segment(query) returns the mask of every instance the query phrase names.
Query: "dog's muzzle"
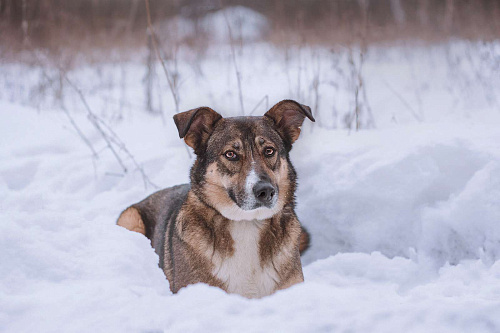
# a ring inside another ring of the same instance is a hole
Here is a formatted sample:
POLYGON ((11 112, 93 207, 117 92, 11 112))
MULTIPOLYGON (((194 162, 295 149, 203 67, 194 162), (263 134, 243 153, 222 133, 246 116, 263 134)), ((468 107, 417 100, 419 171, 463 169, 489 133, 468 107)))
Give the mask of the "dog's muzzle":
POLYGON ((241 191, 237 192, 232 189, 228 189, 228 195, 237 206, 246 211, 250 211, 261 208, 271 209, 276 205, 278 197, 278 189, 270 183, 267 179, 257 178, 255 182, 247 181, 245 188, 241 191))

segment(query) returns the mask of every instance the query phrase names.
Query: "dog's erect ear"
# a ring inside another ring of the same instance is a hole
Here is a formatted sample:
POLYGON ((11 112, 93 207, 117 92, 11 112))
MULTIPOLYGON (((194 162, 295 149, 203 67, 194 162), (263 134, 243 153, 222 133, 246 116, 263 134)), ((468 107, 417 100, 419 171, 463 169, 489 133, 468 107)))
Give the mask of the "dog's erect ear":
POLYGON ((223 117, 209 107, 201 107, 173 115, 173 117, 179 133, 179 137, 184 139, 187 145, 193 148, 196 154, 198 154, 201 147, 203 147, 212 133, 216 123, 223 117))
POLYGON ((290 149, 292 144, 297 140, 300 134, 302 123, 306 117, 315 123, 310 107, 298 103, 298 102, 291 100, 283 100, 272 107, 264 116, 270 118, 274 121, 275 127, 282 137, 289 145, 288 149, 290 149))

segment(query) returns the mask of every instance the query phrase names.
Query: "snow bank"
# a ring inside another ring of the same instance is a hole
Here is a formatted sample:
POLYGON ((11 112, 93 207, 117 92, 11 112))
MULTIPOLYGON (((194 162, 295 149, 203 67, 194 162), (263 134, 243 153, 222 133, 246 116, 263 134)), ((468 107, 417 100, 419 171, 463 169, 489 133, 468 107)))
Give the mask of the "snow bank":
MULTIPOLYGON (((40 114, 29 108, 2 103, 3 112, 0 175, 0 263, 0 329, 6 332, 114 332, 291 331, 325 331, 494 332, 500 328, 500 266, 497 261, 500 244, 498 221, 500 135, 494 124, 458 124, 447 129, 440 125, 422 125, 356 133, 305 128, 291 155, 301 179, 298 194, 298 214, 313 235, 313 246, 304 259, 305 283, 260 300, 248 300, 205 285, 190 286, 173 297, 158 264, 158 258, 145 237, 113 225, 120 210, 154 190, 141 188, 141 176, 133 172, 124 176, 116 175, 118 167, 110 153, 101 153, 93 169, 87 148, 68 126, 67 120, 59 113, 40 114)), ((156 117, 137 116, 114 126, 155 182, 167 186, 186 181, 190 160, 173 127, 167 126, 168 136, 156 117)), ((98 135, 85 127, 97 149, 103 148, 98 135)), ((84 117, 75 115, 78 124, 84 124, 84 117)))
POLYGON ((414 252, 431 257, 440 265, 446 262, 456 263, 463 259, 486 259, 490 262, 499 260, 500 220, 500 152, 499 147, 500 133, 495 125, 475 124, 455 124, 449 129, 444 123, 383 131, 348 134, 344 132, 333 133, 326 131, 312 134, 297 143, 296 151, 292 151, 292 157, 301 172, 298 211, 301 219, 317 238, 319 244, 328 244, 305 258, 309 261, 340 252, 365 252, 380 251, 389 257, 398 256, 410 257, 414 252))

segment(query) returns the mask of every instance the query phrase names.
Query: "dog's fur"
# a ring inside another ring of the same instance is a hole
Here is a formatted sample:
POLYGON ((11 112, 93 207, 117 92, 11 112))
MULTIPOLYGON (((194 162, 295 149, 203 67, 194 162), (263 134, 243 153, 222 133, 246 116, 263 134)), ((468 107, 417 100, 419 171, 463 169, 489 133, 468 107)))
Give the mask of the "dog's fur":
POLYGON ((294 211, 295 201, 296 173, 289 159, 289 151, 300 133, 301 125, 306 117, 314 121, 310 108, 290 100, 284 100, 275 105, 263 117, 246 117, 224 118, 207 106, 177 114, 173 117, 180 135, 198 156, 190 173, 191 183, 162 190, 129 207, 120 216, 116 224, 143 234, 150 239, 153 247, 160 257, 160 264, 174 293, 187 285, 202 282, 251 298, 265 296, 303 281, 303 277, 299 251, 304 251, 309 245, 309 235, 301 226, 294 211))

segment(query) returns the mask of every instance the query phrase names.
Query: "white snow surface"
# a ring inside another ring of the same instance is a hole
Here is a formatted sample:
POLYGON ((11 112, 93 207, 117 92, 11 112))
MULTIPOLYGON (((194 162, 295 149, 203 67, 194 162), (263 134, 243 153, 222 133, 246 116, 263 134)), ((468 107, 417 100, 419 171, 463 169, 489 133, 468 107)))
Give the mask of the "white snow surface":
MULTIPOLYGON (((102 139, 80 111, 70 113, 99 155, 94 159, 62 111, 44 107, 36 109, 24 102, 21 88, 9 95, 7 90, 15 81, 16 67, 3 67, 0 132, 0 332, 403 332, 500 332, 500 114, 498 106, 488 106, 472 87, 467 96, 446 98, 449 89, 437 87, 447 79, 437 69, 430 89, 421 90, 423 119, 415 121, 401 101, 417 105, 412 98, 414 74, 406 76, 390 59, 385 63, 367 63, 367 84, 382 75, 406 97, 399 99, 376 84, 369 93, 378 128, 356 132, 305 123, 290 156, 299 177, 296 214, 312 234, 312 247, 303 258, 305 282, 259 300, 249 300, 203 284, 189 286, 173 296, 147 238, 114 225, 122 209, 156 191, 151 185, 145 187, 142 176, 129 158, 123 158, 129 172, 124 173, 102 139)), ((160 188, 187 182, 192 159, 178 136, 169 111, 165 120, 128 108, 119 122, 103 115, 150 178, 160 188)), ((247 105, 255 105, 267 86, 271 105, 296 88, 282 80, 274 87, 275 70, 265 70, 266 80, 253 80, 243 74, 247 105)), ((210 100, 220 100, 218 111, 225 116, 237 113, 236 86, 228 74, 225 80, 213 79, 220 94, 210 92, 210 100), (224 99, 224 83, 232 88, 232 95, 224 99)), ((342 87, 323 93, 320 108, 338 96, 337 107, 349 105, 342 87)), ((206 103, 201 94, 184 94, 182 108, 206 103)), ((195 86, 210 91, 207 81, 187 77, 183 89, 195 86)), ((98 80, 80 71, 84 84, 91 85, 98 80)), ((423 80, 431 72, 424 67, 414 75, 423 80)), ((266 112, 262 104, 254 114, 266 112)), ((131 74, 138 69, 130 64, 131 74)), ((100 105, 91 98, 92 107, 100 105)))

